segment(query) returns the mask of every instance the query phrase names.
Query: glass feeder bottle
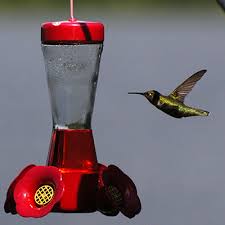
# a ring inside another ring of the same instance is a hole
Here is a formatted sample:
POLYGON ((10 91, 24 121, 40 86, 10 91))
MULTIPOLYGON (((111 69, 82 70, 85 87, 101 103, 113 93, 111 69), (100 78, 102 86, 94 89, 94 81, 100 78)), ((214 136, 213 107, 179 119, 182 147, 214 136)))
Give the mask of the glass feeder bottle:
POLYGON ((75 19, 71 19, 67 21, 55 22, 49 22, 42 24, 42 30, 41 34, 42 42, 42 48, 45 64, 52 112, 53 128, 48 158, 47 165, 59 167, 62 173, 64 181, 66 184, 65 192, 62 199, 59 204, 57 211, 94 211, 95 207, 94 198, 97 187, 97 160, 91 126, 91 122, 99 71, 99 66, 103 47, 104 33, 104 28, 103 23, 79 21, 75 19), (71 198, 75 200, 72 203, 71 198))

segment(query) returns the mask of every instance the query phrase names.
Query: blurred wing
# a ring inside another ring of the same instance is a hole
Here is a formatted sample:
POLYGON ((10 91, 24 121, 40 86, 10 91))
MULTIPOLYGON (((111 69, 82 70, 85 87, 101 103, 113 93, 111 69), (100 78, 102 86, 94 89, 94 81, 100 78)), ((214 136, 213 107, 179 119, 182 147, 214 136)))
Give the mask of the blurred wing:
POLYGON ((217 2, 221 7, 225 12, 225 1, 223 0, 217 0, 217 2))
POLYGON ((197 82, 198 81, 199 81, 206 72, 208 70, 201 70, 194 74, 177 87, 169 96, 170 97, 183 103, 186 96, 192 89, 197 82))

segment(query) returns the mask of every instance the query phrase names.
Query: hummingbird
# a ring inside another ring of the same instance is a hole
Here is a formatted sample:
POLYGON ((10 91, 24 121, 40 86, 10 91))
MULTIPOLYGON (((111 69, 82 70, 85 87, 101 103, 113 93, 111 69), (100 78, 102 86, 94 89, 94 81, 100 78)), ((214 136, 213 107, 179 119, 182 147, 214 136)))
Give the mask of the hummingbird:
POLYGON ((208 70, 202 70, 197 72, 191 76, 182 83, 174 90, 168 95, 166 96, 161 94, 157 91, 156 90, 152 90, 144 92, 130 92, 127 94, 137 94, 142 95, 147 98, 147 100, 160 110, 169 115, 173 117, 178 118, 196 116, 208 116, 210 112, 200 109, 191 107, 184 104, 185 97, 189 94, 196 83, 197 83, 207 71, 208 70))

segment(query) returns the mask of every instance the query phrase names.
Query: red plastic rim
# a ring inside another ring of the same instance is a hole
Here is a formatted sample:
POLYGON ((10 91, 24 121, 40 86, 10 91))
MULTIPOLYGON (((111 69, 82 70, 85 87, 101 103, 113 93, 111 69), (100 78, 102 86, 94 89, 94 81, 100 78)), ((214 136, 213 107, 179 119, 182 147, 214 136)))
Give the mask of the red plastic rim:
POLYGON ((42 24, 41 29, 41 40, 43 44, 52 44, 59 43, 63 44, 76 43, 100 43, 104 41, 104 26, 103 24, 99 22, 85 21, 78 21, 80 20, 73 19, 73 20, 54 22, 47 22, 42 24))

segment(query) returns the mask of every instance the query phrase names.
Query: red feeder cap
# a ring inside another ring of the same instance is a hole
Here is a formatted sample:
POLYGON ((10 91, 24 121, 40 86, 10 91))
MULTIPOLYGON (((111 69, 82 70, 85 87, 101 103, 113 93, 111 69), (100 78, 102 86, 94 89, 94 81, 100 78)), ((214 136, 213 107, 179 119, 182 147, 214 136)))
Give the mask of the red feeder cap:
POLYGON ((41 29, 41 39, 42 43, 48 44, 52 44, 56 43, 60 44, 75 43, 100 43, 104 41, 104 26, 102 23, 98 22, 85 21, 81 21, 74 19, 73 20, 54 22, 47 22, 42 24, 41 29))

